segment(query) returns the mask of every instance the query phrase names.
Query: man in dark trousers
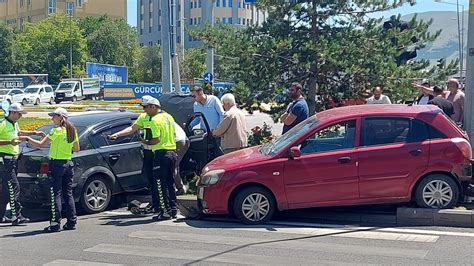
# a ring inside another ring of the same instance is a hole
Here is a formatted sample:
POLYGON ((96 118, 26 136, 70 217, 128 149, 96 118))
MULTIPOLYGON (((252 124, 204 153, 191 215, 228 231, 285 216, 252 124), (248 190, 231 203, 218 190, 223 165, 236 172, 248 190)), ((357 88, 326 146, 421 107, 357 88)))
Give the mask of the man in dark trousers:
POLYGON ((454 113, 454 109, 453 105, 449 100, 445 99, 443 95, 443 90, 439 87, 434 85, 433 90, 433 94, 434 98, 427 103, 430 104, 438 106, 447 116, 451 117, 454 113))
POLYGON ((306 101, 302 95, 302 87, 300 83, 294 82, 291 86, 288 91, 288 95, 293 101, 288 107, 286 112, 280 117, 280 122, 284 123, 282 134, 286 133, 289 130, 299 123, 308 118, 309 114, 309 109, 306 101))

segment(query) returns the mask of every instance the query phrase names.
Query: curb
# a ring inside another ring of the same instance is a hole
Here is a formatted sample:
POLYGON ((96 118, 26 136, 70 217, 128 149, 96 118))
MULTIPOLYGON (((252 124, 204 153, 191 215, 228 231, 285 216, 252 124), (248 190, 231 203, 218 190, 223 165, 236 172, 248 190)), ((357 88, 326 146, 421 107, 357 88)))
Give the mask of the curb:
MULTIPOLYGON (((433 226, 456 227, 474 228, 474 210, 460 209, 433 209, 402 207, 397 207, 395 213, 385 213, 355 212, 329 211, 325 208, 318 209, 294 210, 287 211, 276 214, 276 218, 282 218, 301 221, 318 222, 342 222, 354 224, 372 224, 392 226, 433 226)), ((183 215, 187 218, 192 219, 198 219, 202 217, 198 207, 196 196, 192 195, 185 195, 183 196, 178 196, 178 207, 183 215)))

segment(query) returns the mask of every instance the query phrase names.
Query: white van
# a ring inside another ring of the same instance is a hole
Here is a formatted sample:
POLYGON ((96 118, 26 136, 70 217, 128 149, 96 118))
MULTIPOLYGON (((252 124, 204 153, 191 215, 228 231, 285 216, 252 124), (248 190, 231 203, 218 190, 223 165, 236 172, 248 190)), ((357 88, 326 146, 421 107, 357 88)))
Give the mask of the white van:
POLYGON ((53 104, 54 100, 54 93, 53 89, 50 85, 46 84, 42 84, 38 85, 31 85, 24 89, 25 96, 28 102, 36 105, 47 102, 51 104, 53 104))

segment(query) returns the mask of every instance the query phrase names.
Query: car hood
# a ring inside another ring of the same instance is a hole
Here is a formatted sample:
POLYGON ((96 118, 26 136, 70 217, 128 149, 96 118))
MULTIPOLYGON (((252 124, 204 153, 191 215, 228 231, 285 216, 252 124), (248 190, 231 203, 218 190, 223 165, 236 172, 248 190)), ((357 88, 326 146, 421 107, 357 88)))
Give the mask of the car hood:
POLYGON ((221 156, 208 163, 205 169, 205 171, 216 169, 225 169, 227 170, 241 166, 259 162, 264 161, 270 159, 270 157, 262 154, 258 151, 260 146, 252 147, 240 150, 227 154, 221 156))

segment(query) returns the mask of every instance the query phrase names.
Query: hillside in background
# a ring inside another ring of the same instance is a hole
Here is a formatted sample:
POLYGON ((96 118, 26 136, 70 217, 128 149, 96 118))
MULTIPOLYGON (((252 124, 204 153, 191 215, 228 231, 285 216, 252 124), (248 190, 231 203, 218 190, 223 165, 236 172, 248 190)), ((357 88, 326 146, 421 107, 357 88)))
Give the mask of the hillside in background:
MULTIPOLYGON (((428 59, 434 63, 441 58, 447 58, 447 61, 458 58, 458 28, 456 12, 448 11, 432 11, 434 12, 417 13, 418 18, 427 21, 433 18, 433 23, 430 28, 431 33, 442 29, 440 36, 432 43, 422 50, 418 51, 418 58, 428 59)), ((464 50, 467 46, 467 36, 468 14, 466 11, 464 17, 464 50)), ((408 15, 402 16, 402 20, 409 21, 415 14, 410 14, 408 15)))

